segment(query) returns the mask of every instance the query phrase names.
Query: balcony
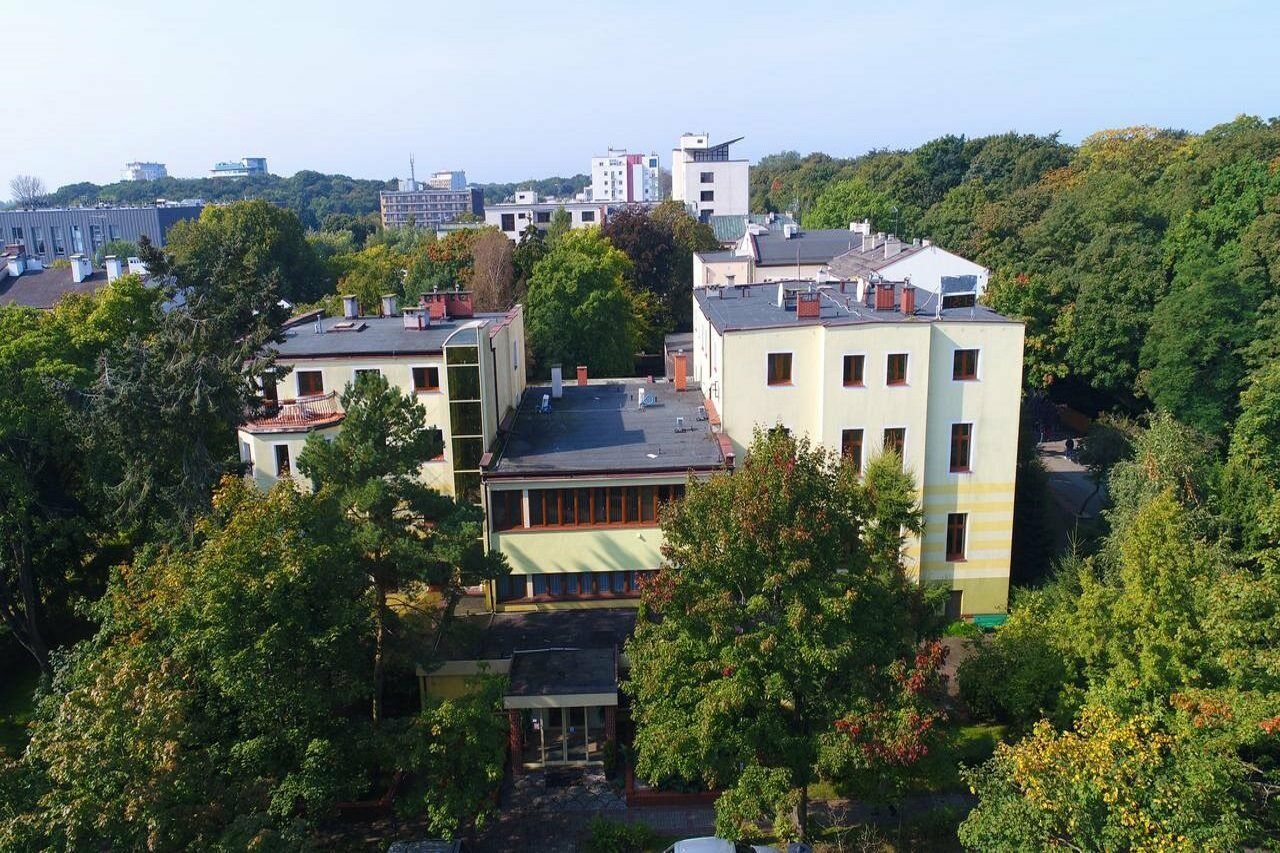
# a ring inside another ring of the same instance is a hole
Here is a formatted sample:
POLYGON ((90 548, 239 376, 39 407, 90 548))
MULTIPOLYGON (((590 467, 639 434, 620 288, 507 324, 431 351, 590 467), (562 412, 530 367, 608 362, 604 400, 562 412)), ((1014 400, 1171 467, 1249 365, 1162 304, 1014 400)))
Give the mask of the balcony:
POLYGON ((245 423, 241 429, 253 434, 308 431, 314 429, 331 426, 341 422, 344 416, 339 406, 336 391, 325 394, 287 399, 267 408, 261 416, 245 423))

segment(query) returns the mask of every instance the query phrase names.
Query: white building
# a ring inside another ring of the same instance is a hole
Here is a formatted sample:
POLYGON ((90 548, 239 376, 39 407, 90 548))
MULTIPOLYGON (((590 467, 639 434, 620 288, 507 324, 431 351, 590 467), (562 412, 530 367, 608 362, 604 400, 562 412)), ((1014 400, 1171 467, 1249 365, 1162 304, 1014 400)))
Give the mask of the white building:
POLYGON ((266 157, 243 157, 238 161, 218 162, 210 171, 210 177, 216 178, 225 177, 248 177, 268 174, 266 157))
POLYGON ((427 187, 431 189, 452 190, 460 190, 467 187, 467 180, 464 170, 444 170, 435 172, 426 182, 427 187))
POLYGON ((156 162, 132 162, 127 163, 122 175, 122 181, 151 181, 167 177, 168 175, 165 164, 156 162))
POLYGON ((571 216, 571 228, 583 228, 602 224, 609 210, 609 205, 593 201, 541 200, 534 190, 521 190, 516 193, 514 201, 484 206, 485 225, 497 227, 508 237, 518 241, 523 231, 531 224, 542 230, 549 229, 555 211, 562 208, 571 216))
POLYGON ((739 141, 741 137, 711 146, 708 133, 683 134, 679 146, 672 153, 672 198, 683 202, 704 222, 712 215, 746 215, 749 211, 749 162, 744 159, 729 159, 729 146, 739 141))
POLYGON ((654 202, 661 201, 661 193, 659 160, 656 154, 630 154, 626 150, 610 148, 605 156, 593 157, 591 163, 592 182, 590 200, 596 202, 625 203, 654 202))

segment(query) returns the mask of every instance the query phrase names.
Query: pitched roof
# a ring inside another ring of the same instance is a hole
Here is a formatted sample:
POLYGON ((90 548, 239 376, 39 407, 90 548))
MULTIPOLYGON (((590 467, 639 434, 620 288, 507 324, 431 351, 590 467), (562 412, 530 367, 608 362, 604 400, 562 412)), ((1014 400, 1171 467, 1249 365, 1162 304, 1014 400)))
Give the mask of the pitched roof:
POLYGON ((887 238, 882 235, 874 235, 865 252, 863 247, 862 235, 851 232, 850 236, 855 241, 849 250, 834 257, 830 264, 831 274, 838 277, 851 279, 864 276, 924 250, 930 246, 916 245, 907 241, 897 241, 897 251, 890 250, 886 255, 887 238))

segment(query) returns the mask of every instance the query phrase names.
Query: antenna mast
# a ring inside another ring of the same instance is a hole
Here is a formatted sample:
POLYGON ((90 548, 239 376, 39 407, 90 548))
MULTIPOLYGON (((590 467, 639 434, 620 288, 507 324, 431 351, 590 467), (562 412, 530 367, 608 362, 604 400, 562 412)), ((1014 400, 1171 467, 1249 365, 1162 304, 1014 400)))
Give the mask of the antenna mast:
POLYGON ((414 157, 411 152, 409 159, 410 163, 411 181, 412 184, 416 185, 416 177, 415 170, 414 157))

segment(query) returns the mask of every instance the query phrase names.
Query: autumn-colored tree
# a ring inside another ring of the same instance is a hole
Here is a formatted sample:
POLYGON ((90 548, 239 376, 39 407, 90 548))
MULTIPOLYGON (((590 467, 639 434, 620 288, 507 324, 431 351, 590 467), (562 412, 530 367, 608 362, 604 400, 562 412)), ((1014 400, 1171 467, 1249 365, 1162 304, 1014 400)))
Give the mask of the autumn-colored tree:
POLYGON ((476 309, 484 311, 506 311, 514 302, 513 286, 514 282, 513 244, 503 233, 495 229, 486 229, 472 246, 472 274, 471 283, 476 309))

